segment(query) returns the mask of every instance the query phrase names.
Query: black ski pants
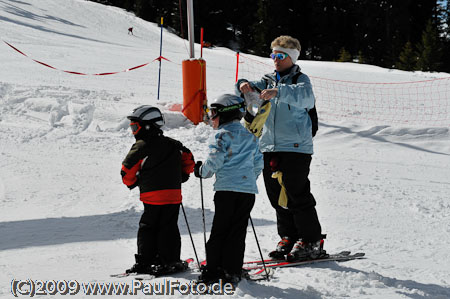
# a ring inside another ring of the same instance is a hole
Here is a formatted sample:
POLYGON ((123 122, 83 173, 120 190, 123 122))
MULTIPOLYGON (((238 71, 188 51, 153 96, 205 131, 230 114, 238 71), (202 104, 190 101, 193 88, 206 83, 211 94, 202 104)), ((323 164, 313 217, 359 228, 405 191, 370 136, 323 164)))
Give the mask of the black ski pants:
POLYGON ((316 201, 310 191, 310 182, 308 178, 311 160, 311 155, 291 152, 266 152, 264 155, 264 165, 263 174, 266 191, 272 206, 276 210, 278 234, 281 238, 287 236, 295 240, 301 238, 307 242, 313 242, 322 239, 321 228, 315 207, 316 201), (285 186, 288 199, 287 209, 278 205, 279 196, 281 191, 281 187, 277 179, 272 178, 272 173, 277 169, 283 173, 282 179, 285 186), (271 169, 270 161, 272 160, 276 165, 275 169, 271 169))
POLYGON ((147 264, 168 264, 180 261, 181 243, 181 239, 178 227, 178 217, 180 204, 154 205, 144 203, 144 212, 140 219, 137 237, 138 254, 143 262, 147 264))
POLYGON ((213 272, 221 268, 229 274, 236 274, 240 276, 243 264, 245 248, 245 241, 249 217, 255 201, 255 194, 226 191, 217 191, 214 196, 215 212, 210 236, 206 246, 207 267, 213 272))

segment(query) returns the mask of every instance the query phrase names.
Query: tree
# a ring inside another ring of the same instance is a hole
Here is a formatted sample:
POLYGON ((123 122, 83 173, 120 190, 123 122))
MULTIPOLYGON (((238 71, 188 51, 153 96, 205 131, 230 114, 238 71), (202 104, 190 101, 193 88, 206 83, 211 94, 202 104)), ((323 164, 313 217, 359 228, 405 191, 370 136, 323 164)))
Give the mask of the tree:
POLYGON ((358 63, 362 64, 365 63, 365 59, 363 55, 363 53, 360 49, 358 52, 358 56, 357 57, 358 63))
POLYGON ((352 55, 343 47, 342 47, 339 54, 338 62, 352 62, 352 55))
POLYGON ((403 48, 402 52, 401 52, 397 62, 396 65, 397 68, 403 70, 410 71, 415 70, 418 58, 417 54, 416 53, 413 48, 412 44, 409 40, 403 48))
POLYGON ((122 7, 128 11, 132 11, 134 10, 135 0, 124 0, 122 6, 122 7))
POLYGON ((155 11, 152 6, 153 6, 153 1, 141 0, 135 0, 135 14, 139 17, 145 20, 155 22, 156 15, 155 11))
POLYGON ((435 24, 430 20, 429 20, 427 25, 425 29, 422 34, 422 38, 421 43, 417 46, 418 50, 417 55, 418 53, 417 69, 424 71, 439 71, 442 64, 442 45, 439 38, 439 32, 435 24))
MULTIPOLYGON (((270 44, 273 39, 281 35, 290 35, 300 40, 302 48, 300 59, 352 61, 348 53, 354 53, 359 63, 367 63, 387 67, 411 68, 412 56, 406 45, 409 40, 412 48, 419 50, 421 59, 421 69, 450 70, 450 55, 442 55, 450 52, 450 1, 438 0, 310 0, 295 1, 289 0, 250 0, 242 1, 236 0, 220 1, 198 0, 194 2, 195 40, 199 41, 200 26, 205 28, 205 41, 266 57, 270 52, 270 44), (433 28, 439 32, 440 36, 426 30, 427 22, 432 19, 433 28), (441 64, 432 62, 432 58, 442 59, 441 64), (343 47, 347 53, 340 53, 343 47), (421 36, 426 32, 427 38, 421 36)), ((132 10, 141 18, 159 24, 160 18, 164 16, 164 26, 186 39, 186 0, 90 0, 109 4, 132 10)))
POLYGON ((448 53, 445 55, 443 55, 443 60, 442 71, 449 72, 450 72, 450 55, 447 54, 450 53, 450 1, 447 1, 445 9, 443 6, 442 13, 442 18, 444 22, 443 27, 444 35, 443 33, 444 53, 448 53))
POLYGON ((258 3, 256 15, 257 17, 253 26, 254 38, 255 42, 254 49, 256 54, 263 55, 268 55, 270 46, 271 38, 270 34, 273 29, 276 25, 275 26, 274 14, 271 12, 273 3, 276 1, 268 0, 259 0, 258 3))

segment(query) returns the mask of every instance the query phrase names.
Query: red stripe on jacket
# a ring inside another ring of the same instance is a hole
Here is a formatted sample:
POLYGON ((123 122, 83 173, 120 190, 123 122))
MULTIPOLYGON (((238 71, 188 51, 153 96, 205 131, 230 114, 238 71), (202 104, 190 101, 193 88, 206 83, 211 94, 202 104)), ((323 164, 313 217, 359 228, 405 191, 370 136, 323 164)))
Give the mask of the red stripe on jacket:
POLYGON ((136 183, 137 179, 137 173, 141 168, 141 164, 143 160, 141 160, 130 169, 127 169, 123 164, 121 170, 126 173, 125 174, 122 178, 124 184, 128 186, 131 186, 136 183))
POLYGON ((177 204, 181 203, 182 200, 181 189, 168 189, 166 190, 161 190, 146 192, 140 194, 140 200, 145 203, 147 204, 160 205, 173 204, 177 204))

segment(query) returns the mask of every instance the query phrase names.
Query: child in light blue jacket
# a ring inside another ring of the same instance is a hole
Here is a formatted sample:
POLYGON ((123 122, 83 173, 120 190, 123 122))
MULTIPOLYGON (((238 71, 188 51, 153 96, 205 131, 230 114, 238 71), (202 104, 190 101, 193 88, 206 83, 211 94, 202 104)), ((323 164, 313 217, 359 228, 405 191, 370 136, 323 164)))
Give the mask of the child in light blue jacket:
POLYGON ((263 168, 263 157, 260 151, 256 137, 243 127, 240 122, 245 110, 244 98, 229 94, 225 94, 216 99, 211 105, 211 113, 212 125, 217 131, 209 146, 209 155, 204 164, 200 161, 196 164, 194 172, 197 177, 206 178, 216 176, 214 187, 215 194, 214 198, 215 208, 215 213, 210 236, 206 246, 206 255, 207 265, 203 269, 199 280, 206 283, 211 283, 222 279, 226 282, 237 283, 241 278, 245 247, 245 239, 247 230, 248 220, 255 201, 255 195, 258 191, 256 181, 263 168))

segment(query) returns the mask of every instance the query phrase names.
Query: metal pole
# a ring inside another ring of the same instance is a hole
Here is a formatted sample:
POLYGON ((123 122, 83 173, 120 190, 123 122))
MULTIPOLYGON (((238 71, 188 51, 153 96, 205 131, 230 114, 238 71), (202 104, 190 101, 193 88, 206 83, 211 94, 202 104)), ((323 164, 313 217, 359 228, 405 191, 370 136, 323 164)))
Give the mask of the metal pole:
POLYGON ((264 260, 260 246, 258 240, 254 226, 251 216, 249 216, 249 217, 254 234, 256 241, 257 245, 261 258, 261 260, 263 264, 266 275, 267 280, 269 280, 269 274, 264 260))
POLYGON ((202 210, 203 226, 204 239, 205 249, 205 256, 206 254, 206 226, 205 221, 204 204, 203 193, 202 178, 200 177, 201 201, 202 210))
POLYGON ((157 100, 159 100, 160 92, 160 85, 161 71, 162 53, 162 44, 163 26, 163 17, 161 17, 161 30, 160 45, 160 49, 159 64, 159 68, 158 85, 157 100))
POLYGON ((190 228, 188 222, 185 210, 183 205, 181 202, 181 205, 183 213, 187 227, 190 237, 194 252, 197 262, 199 270, 200 268, 200 264, 196 250, 193 239, 190 228))
POLYGON ((194 12, 193 5, 193 0, 187 0, 187 9, 188 29, 188 35, 190 50, 190 57, 191 59, 195 57, 194 42, 195 42, 194 37, 194 15, 193 10, 194 12))

